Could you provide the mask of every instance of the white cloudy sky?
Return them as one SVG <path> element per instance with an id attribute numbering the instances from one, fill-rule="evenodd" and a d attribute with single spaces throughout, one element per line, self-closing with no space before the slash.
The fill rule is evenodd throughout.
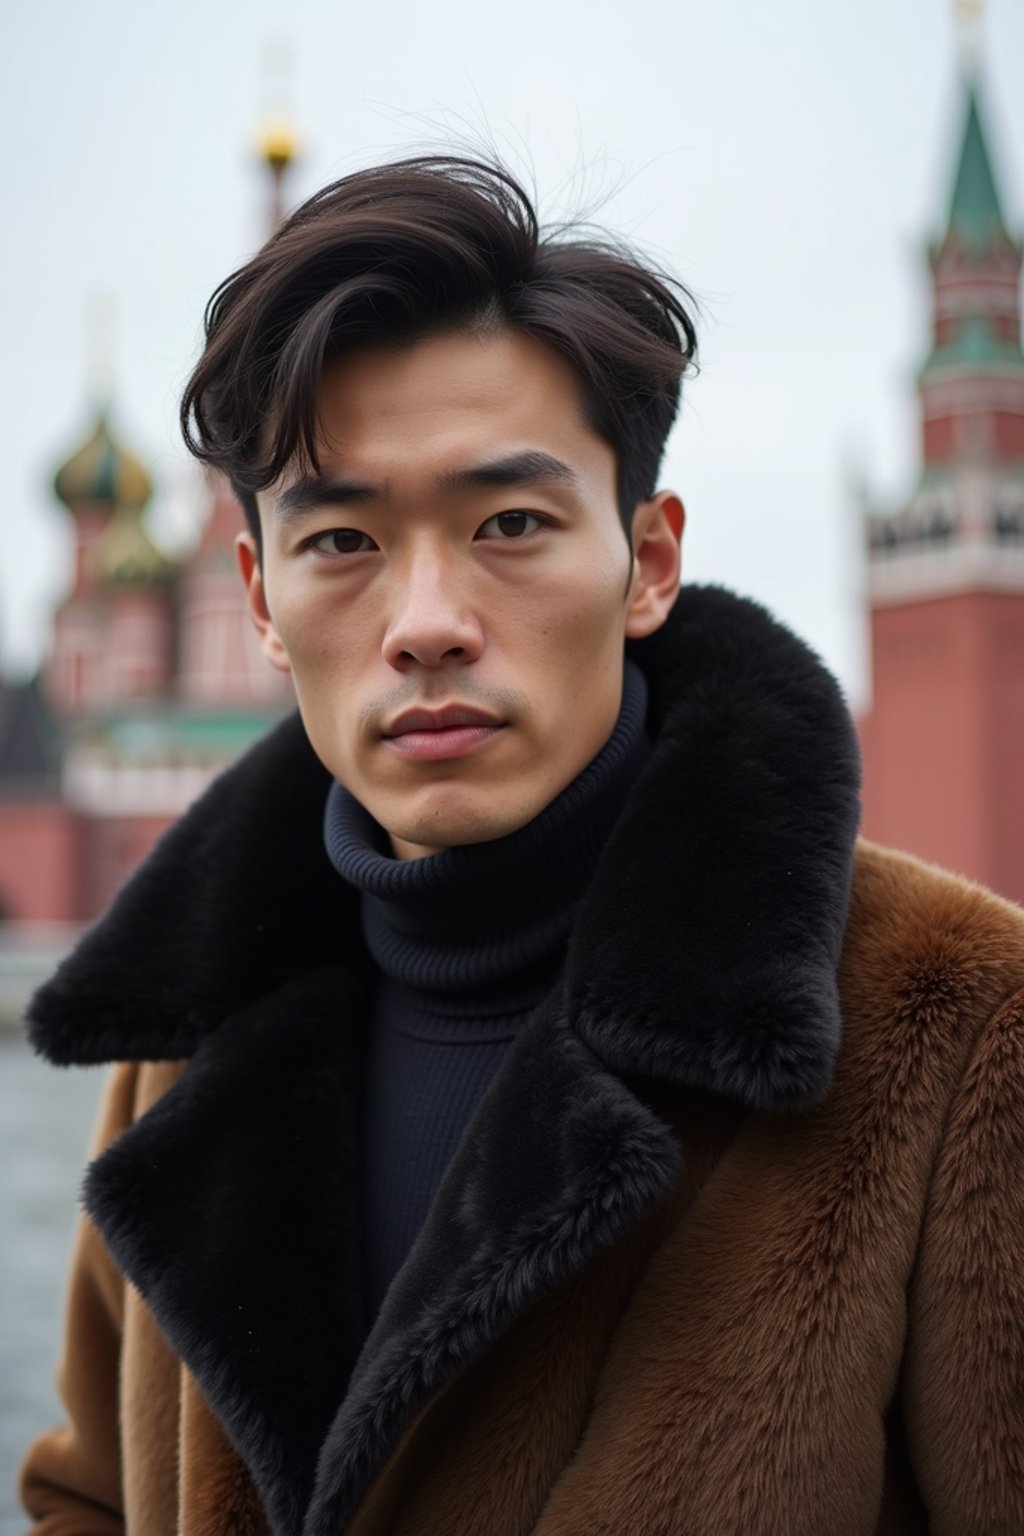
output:
<path id="1" fill-rule="evenodd" d="M 339 5 L 338 0 L 176 0 L 173 5 L 132 5 L 125 0 L 18 0 L 0 22 L 0 136 L 6 147 L 6 238 L 0 248 L 3 356 L 0 438 L 8 488 L 0 503 L 0 663 L 15 673 L 30 669 L 45 645 L 47 613 L 68 580 L 68 523 L 47 489 L 53 466 L 89 427 L 88 320 L 91 296 L 108 293 L 114 305 L 115 424 L 158 481 L 152 521 L 167 542 L 187 540 L 197 517 L 196 475 L 177 440 L 176 400 L 197 348 L 202 308 L 213 286 L 263 238 L 265 190 L 250 144 L 266 103 L 267 52 L 292 54 L 291 98 L 306 149 L 291 188 L 295 200 L 353 167 L 460 136 L 493 143 L 538 186 L 543 210 L 554 217 L 581 205 L 673 266 L 704 302 L 703 364 L 670 445 L 664 480 L 681 491 L 689 509 L 687 575 L 757 594 L 822 650 L 858 702 L 866 690 L 856 529 L 849 484 L 856 466 L 879 493 L 901 494 L 917 467 L 912 378 L 924 346 L 924 240 L 940 226 L 960 123 L 958 47 L 951 0 L 638 0 L 522 0 L 502 8 L 457 0 Z M 1024 177 L 1024 7 L 1019 0 L 987 0 L 980 44 L 989 123 L 1008 216 L 1020 228 Z"/>

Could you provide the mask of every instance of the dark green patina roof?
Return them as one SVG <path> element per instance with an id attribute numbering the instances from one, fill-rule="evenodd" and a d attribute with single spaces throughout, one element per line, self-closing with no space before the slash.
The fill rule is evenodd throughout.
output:
<path id="1" fill-rule="evenodd" d="M 943 243 L 952 237 L 972 254 L 981 254 L 990 249 L 996 240 L 1008 238 L 985 134 L 982 125 L 976 83 L 968 78 L 966 85 L 966 119 L 951 200 L 947 232 Z"/>
<path id="2" fill-rule="evenodd" d="M 1024 368 L 1024 355 L 1019 344 L 999 338 L 985 318 L 969 318 L 961 322 L 956 328 L 949 342 L 932 350 L 923 370 L 928 373 L 945 367 L 999 367 Z"/>

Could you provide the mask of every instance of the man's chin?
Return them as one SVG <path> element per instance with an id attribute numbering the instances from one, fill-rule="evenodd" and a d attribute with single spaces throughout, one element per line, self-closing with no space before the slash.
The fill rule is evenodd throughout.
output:
<path id="1" fill-rule="evenodd" d="M 448 804 L 418 807 L 418 814 L 410 815 L 407 807 L 392 816 L 389 808 L 371 812 L 388 833 L 396 856 L 402 858 L 415 858 L 449 849 L 493 841 L 512 834 L 533 819 L 542 807 L 534 808 L 520 801 L 515 808 L 494 804 L 501 791 L 490 790 L 483 804 L 470 802 L 455 806 Z"/>

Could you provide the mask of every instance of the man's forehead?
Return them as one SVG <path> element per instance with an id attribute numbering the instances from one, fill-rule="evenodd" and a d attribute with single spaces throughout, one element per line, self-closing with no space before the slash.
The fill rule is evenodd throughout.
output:
<path id="1" fill-rule="evenodd" d="M 522 424 L 510 427 L 513 435 L 523 433 L 526 421 L 551 423 L 553 417 L 564 418 L 565 425 L 586 425 L 581 381 L 571 363 L 550 345 L 520 331 L 504 329 L 483 336 L 467 330 L 444 331 L 403 345 L 374 343 L 348 350 L 324 363 L 317 385 L 317 407 L 323 431 L 344 430 L 344 434 L 374 432 L 389 420 L 411 418 L 428 419 L 454 412 Z"/>

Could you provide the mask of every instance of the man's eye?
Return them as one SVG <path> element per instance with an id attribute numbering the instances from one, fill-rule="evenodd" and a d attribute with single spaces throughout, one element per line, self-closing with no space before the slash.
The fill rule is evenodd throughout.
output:
<path id="1" fill-rule="evenodd" d="M 495 515 L 487 520 L 478 531 L 477 538 L 494 538 L 512 540 L 527 536 L 543 525 L 543 520 L 534 514 L 523 511 L 507 511 Z"/>
<path id="2" fill-rule="evenodd" d="M 378 548 L 368 535 L 357 530 L 341 528 L 329 530 L 310 540 L 306 547 L 314 550 L 319 554 L 328 556 L 336 554 L 343 555 L 358 553 Z"/>

